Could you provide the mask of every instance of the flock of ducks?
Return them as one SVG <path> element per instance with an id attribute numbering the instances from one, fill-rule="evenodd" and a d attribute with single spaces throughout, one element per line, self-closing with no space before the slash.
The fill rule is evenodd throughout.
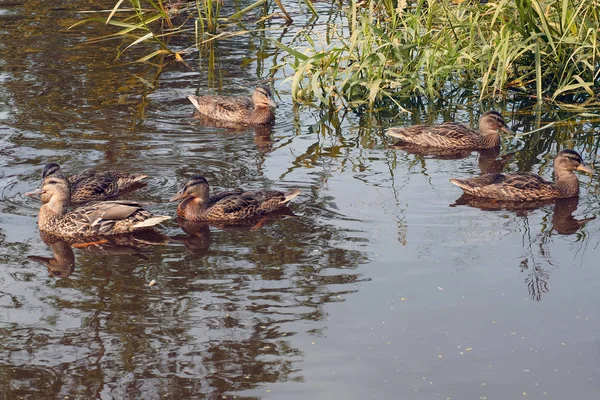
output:
<path id="1" fill-rule="evenodd" d="M 115 170 L 97 171 L 91 170 L 66 177 L 57 163 L 49 163 L 43 168 L 41 189 L 25 194 L 31 196 L 40 195 L 42 203 L 38 218 L 38 228 L 44 233 L 67 237 L 81 237 L 124 234 L 152 227 L 170 218 L 169 216 L 155 215 L 143 208 L 138 202 L 125 200 L 107 200 L 134 186 L 148 176 Z M 487 173 L 469 179 L 450 179 L 452 183 L 458 186 L 469 196 L 507 201 L 528 202 L 569 198 L 579 195 L 579 183 L 574 171 L 579 170 L 590 174 L 594 172 L 575 150 L 561 150 L 554 159 L 554 182 L 550 182 L 533 173 Z M 287 192 L 269 191 L 248 192 L 237 189 L 210 194 L 208 181 L 200 175 L 190 178 L 170 201 L 180 201 L 176 215 L 184 220 L 227 223 L 246 220 L 283 209 L 299 194 L 299 190 Z M 440 151 L 500 150 L 500 131 L 513 134 L 498 111 L 488 111 L 479 118 L 479 131 L 453 121 L 434 126 L 421 125 L 389 129 L 386 134 L 399 140 L 394 146 L 401 148 Z M 251 98 L 243 96 L 188 96 L 196 110 L 196 116 L 202 120 L 241 125 L 270 125 L 275 119 L 273 109 L 277 107 L 267 86 L 258 85 Z"/>

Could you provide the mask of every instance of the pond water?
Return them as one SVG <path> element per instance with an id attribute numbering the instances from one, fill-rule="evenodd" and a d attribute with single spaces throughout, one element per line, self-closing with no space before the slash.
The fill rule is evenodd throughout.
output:
<path id="1" fill-rule="evenodd" d="M 439 159 L 394 149 L 384 133 L 388 127 L 451 119 L 474 125 L 483 109 L 499 109 L 514 130 L 526 133 L 560 118 L 560 122 L 541 132 L 503 141 L 504 151 L 518 151 L 503 169 L 533 171 L 550 179 L 553 155 L 563 147 L 577 149 L 592 166 L 597 157 L 600 118 L 554 111 L 519 101 L 481 104 L 469 97 L 425 103 L 402 103 L 412 114 L 382 109 L 375 113 L 351 111 L 342 117 L 292 103 L 283 71 L 270 76 L 270 67 L 283 56 L 264 39 L 270 35 L 288 40 L 307 23 L 308 13 L 284 31 L 279 18 L 266 23 L 273 30 L 221 41 L 214 48 L 215 70 L 192 53 L 184 57 L 188 66 L 162 58 L 153 64 L 126 64 L 149 49 L 135 48 L 115 62 L 115 49 L 126 44 L 114 40 L 88 44 L 84 41 L 107 33 L 101 24 L 65 29 L 88 16 L 77 11 L 111 9 L 113 1 L 68 2 L 0 0 L 0 250 L 0 394 L 2 398 L 257 398 L 559 399 L 592 397 L 600 395 L 600 268 L 600 219 L 581 225 L 576 221 L 598 215 L 600 192 L 597 178 L 582 176 L 580 200 L 549 204 L 533 210 L 502 210 L 490 205 L 455 205 L 462 192 L 447 180 L 478 174 L 482 165 L 476 152 L 460 160 Z M 36 225 L 39 202 L 22 194 L 38 186 L 43 165 L 53 160 L 69 173 L 91 168 L 117 168 L 151 175 L 146 186 L 126 196 L 148 203 L 147 208 L 159 214 L 174 215 L 176 204 L 167 201 L 190 175 L 202 173 L 215 188 L 302 190 L 291 206 L 292 214 L 249 228 L 181 227 L 173 220 L 158 229 L 171 238 L 158 246 L 140 242 L 72 248 L 61 242 L 43 242 Z M 196 124 L 187 95 L 197 93 L 246 94 L 260 81 L 271 79 L 279 106 L 273 131 L 248 129 L 235 132 Z M 333 5 L 315 2 L 322 15 L 311 28 L 323 28 Z M 171 45 L 189 47 L 191 36 Z M 289 2 L 288 12 L 299 13 L 297 2 Z"/>

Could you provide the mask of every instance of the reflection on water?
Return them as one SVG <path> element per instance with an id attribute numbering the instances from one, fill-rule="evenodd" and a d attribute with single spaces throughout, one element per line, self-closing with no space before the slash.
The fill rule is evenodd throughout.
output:
<path id="1" fill-rule="evenodd" d="M 577 210 L 579 198 L 575 197 L 550 201 L 534 201 L 530 202 L 504 201 L 475 197 L 464 194 L 450 206 L 466 205 L 486 211 L 493 211 L 508 210 L 523 218 L 527 218 L 535 210 L 554 203 L 552 214 L 552 228 L 545 231 L 542 226 L 542 232 L 538 235 L 531 236 L 531 226 L 523 231 L 523 239 L 528 255 L 520 261 L 521 272 L 526 274 L 525 282 L 531 299 L 539 302 L 543 295 L 549 291 L 548 282 L 550 275 L 549 270 L 557 267 L 552 258 L 549 241 L 553 230 L 560 234 L 567 235 L 578 233 L 581 227 L 597 217 L 577 219 L 572 214 Z M 544 259 L 541 263 L 538 259 Z M 581 236 L 578 240 L 583 239 Z"/>
<path id="2" fill-rule="evenodd" d="M 469 157 L 475 151 L 471 150 L 463 150 L 415 147 L 411 146 L 393 145 L 391 148 L 404 151 L 411 154 L 426 158 L 433 158 L 447 160 L 459 160 Z M 492 173 L 499 173 L 503 172 L 505 166 L 512 161 L 516 153 L 512 152 L 500 156 L 500 148 L 496 149 L 488 149 L 476 151 L 479 155 L 478 160 L 479 168 L 481 174 Z"/>
<path id="3" fill-rule="evenodd" d="M 66 31 L 65 27 L 90 16 L 76 11 L 82 5 L 27 1 L 0 2 L 0 187 L 0 249 L 3 255 L 0 278 L 0 393 L 7 398 L 192 398 L 237 395 L 245 397 L 388 398 L 517 398 L 525 393 L 534 398 L 593 397 L 598 360 L 587 350 L 597 342 L 598 325 L 595 307 L 600 279 L 597 271 L 599 180 L 582 179 L 581 198 L 517 210 L 497 204 L 449 207 L 460 193 L 447 179 L 498 171 L 531 171 L 550 178 L 553 156 L 563 147 L 576 148 L 586 159 L 595 160 L 600 125 L 586 117 L 533 106 L 526 100 L 516 98 L 504 104 L 479 104 L 468 94 L 451 99 L 414 99 L 401 104 L 413 114 L 399 113 L 395 105 L 382 103 L 374 114 L 361 109 L 335 114 L 291 104 L 289 87 L 281 71 L 271 76 L 271 68 L 284 55 L 264 38 L 278 36 L 289 41 L 305 26 L 301 17 L 284 30 L 263 20 L 265 30 L 216 42 L 212 56 L 197 67 L 197 54 L 186 54 L 187 65 L 162 58 L 141 66 L 124 63 L 139 56 L 134 49 L 115 62 L 115 42 L 83 43 L 106 32 L 101 25 Z M 124 196 L 142 202 L 158 214 L 175 216 L 175 205 L 167 201 L 188 177 L 201 173 L 218 189 L 236 187 L 261 190 L 301 188 L 301 195 L 290 207 L 294 214 L 253 221 L 250 226 L 211 226 L 180 221 L 168 222 L 154 238 L 114 238 L 75 243 L 40 236 L 35 223 L 40 202 L 21 195 L 39 185 L 40 165 L 57 161 L 65 171 L 76 172 L 91 168 L 115 168 L 149 175 L 146 186 Z M 558 120 L 551 128 L 502 143 L 502 154 L 469 153 L 454 157 L 391 150 L 384 132 L 388 127 L 456 120 L 475 125 L 482 109 L 498 108 L 516 131 L 528 132 Z M 196 93 L 239 94 L 270 78 L 279 106 L 273 127 L 233 130 L 198 124 L 186 96 Z M 316 2 L 321 17 L 305 25 L 318 34 L 328 20 L 336 22 L 335 2 Z M 302 2 L 285 2 L 288 11 L 304 16 Z M 112 9 L 113 2 L 93 1 L 89 8 Z M 182 37 L 169 44 L 188 47 Z"/>

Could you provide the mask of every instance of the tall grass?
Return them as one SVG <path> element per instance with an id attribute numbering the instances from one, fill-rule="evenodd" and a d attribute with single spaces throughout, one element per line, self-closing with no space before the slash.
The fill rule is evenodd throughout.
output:
<path id="1" fill-rule="evenodd" d="M 274 43 L 288 53 L 287 66 L 295 70 L 290 78 L 294 100 L 325 103 L 329 106 L 368 103 L 371 107 L 377 101 L 387 98 L 394 100 L 404 96 L 444 97 L 459 89 L 477 90 L 481 98 L 506 95 L 510 91 L 516 91 L 541 101 L 555 102 L 565 107 L 588 108 L 599 107 L 600 75 L 600 42 L 598 34 L 600 23 L 600 8 L 597 0 L 501 0 L 484 4 L 477 2 L 464 2 L 456 4 L 449 0 L 407 2 L 402 0 L 362 1 L 351 0 L 345 10 L 345 24 L 325 29 L 319 38 L 309 32 L 298 36 L 290 44 Z"/>
<path id="2" fill-rule="evenodd" d="M 249 32 L 236 29 L 235 22 L 252 10 L 265 4 L 267 0 L 257 0 L 246 7 L 227 16 L 222 15 L 224 0 L 194 0 L 186 2 L 180 2 L 168 0 L 118 0 L 112 9 L 102 11 L 106 16 L 93 17 L 80 21 L 68 28 L 72 29 L 84 24 L 95 23 L 100 23 L 120 28 L 113 33 L 92 39 L 88 42 L 113 39 L 121 39 L 130 42 L 118 52 L 117 59 L 130 48 L 145 44 L 158 45 L 158 49 L 134 61 L 139 62 L 145 62 L 157 56 L 172 55 L 181 60 L 180 54 L 198 49 L 206 45 L 210 46 L 213 41 L 227 37 L 241 35 Z M 193 32 L 196 40 L 186 48 L 174 50 L 169 47 L 168 42 L 170 37 Z M 280 0 L 276 0 L 276 4 L 279 8 L 288 22 L 292 20 Z M 270 19 L 274 14 L 262 16 Z M 309 8 L 314 14 L 314 9 L 311 4 Z M 310 0 L 304 0 L 308 5 Z"/>
<path id="3" fill-rule="evenodd" d="M 276 65 L 273 70 L 281 70 L 291 84 L 293 97 L 296 101 L 318 103 L 334 108 L 362 104 L 372 107 L 382 100 L 397 101 L 401 97 L 420 96 L 431 98 L 444 98 L 459 90 L 477 93 L 481 99 L 518 93 L 541 102 L 551 102 L 570 109 L 580 110 L 600 108 L 600 39 L 598 31 L 600 24 L 600 0 L 498 0 L 482 4 L 478 1 L 466 1 L 455 4 L 455 0 L 350 0 L 330 3 L 332 8 L 342 7 L 342 19 L 318 28 L 306 28 L 290 40 L 272 39 L 272 43 L 287 54 L 283 62 Z M 126 43 L 117 56 L 134 46 L 152 45 L 152 50 L 136 61 L 145 62 L 157 56 L 172 56 L 181 61 L 181 54 L 207 46 L 220 39 L 249 33 L 236 25 L 240 17 L 263 5 L 263 19 L 273 17 L 265 0 L 256 0 L 247 6 L 228 15 L 223 15 L 223 3 L 219 0 L 196 0 L 185 3 L 169 2 L 165 0 L 119 0 L 112 9 L 105 11 L 106 16 L 91 18 L 79 23 L 101 22 L 119 28 L 116 32 L 93 40 L 124 39 Z M 193 34 L 195 41 L 182 49 L 180 40 L 176 51 L 169 47 L 169 37 L 183 33 Z M 278 0 L 274 3 L 289 23 L 293 18 Z M 309 0 L 302 0 L 312 13 L 317 14 Z"/>

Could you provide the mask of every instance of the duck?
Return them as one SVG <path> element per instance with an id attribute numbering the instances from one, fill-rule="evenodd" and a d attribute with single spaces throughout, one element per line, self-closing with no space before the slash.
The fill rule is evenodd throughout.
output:
<path id="1" fill-rule="evenodd" d="M 121 192 L 130 188 L 147 177 L 147 175 L 137 174 L 131 174 L 124 171 L 116 170 L 107 170 L 103 171 L 87 170 L 82 173 L 68 176 L 71 188 L 71 193 L 70 204 L 81 204 L 93 201 L 104 200 L 116 196 Z M 61 172 L 59 164 L 55 163 L 49 163 L 45 165 L 42 174 L 42 180 L 51 175 Z M 33 192 L 25 193 L 26 196 L 31 196 Z"/>
<path id="2" fill-rule="evenodd" d="M 177 209 L 177 215 L 182 218 L 195 221 L 205 221 L 228 222 L 241 221 L 273 212 L 283 208 L 300 193 L 299 189 L 288 192 L 272 191 L 245 192 L 240 189 L 229 191 L 220 192 L 210 197 L 208 181 L 202 176 L 198 175 L 188 180 L 177 194 L 171 198 L 171 201 L 181 201 Z"/>
<path id="3" fill-rule="evenodd" d="M 491 173 L 468 179 L 450 179 L 450 182 L 458 186 L 468 195 L 478 197 L 510 201 L 541 201 L 575 197 L 579 195 L 579 180 L 574 172 L 578 170 L 593 175 L 595 170 L 585 164 L 580 154 L 574 150 L 566 149 L 560 151 L 554 159 L 554 183 L 545 180 L 537 174 L 523 172 L 506 174 L 496 173 Z"/>
<path id="4" fill-rule="evenodd" d="M 215 95 L 197 96 L 191 95 L 187 97 L 195 107 L 199 116 L 211 120 L 242 125 L 264 125 L 272 123 L 275 119 L 275 115 L 273 111 L 277 106 L 272 97 L 269 87 L 262 85 L 258 85 L 254 91 L 252 97 L 244 96 L 221 96 Z"/>
<path id="5" fill-rule="evenodd" d="M 514 135 L 514 133 L 507 125 L 501 114 L 492 110 L 486 112 L 479 117 L 479 132 L 465 125 L 454 122 L 446 122 L 442 124 L 433 126 L 423 125 L 418 125 L 407 127 L 397 127 L 388 129 L 386 133 L 389 136 L 400 139 L 394 146 L 407 146 L 444 149 L 451 150 L 466 150 L 489 149 L 499 148 L 500 144 L 500 137 L 499 130 Z"/>
<path id="6" fill-rule="evenodd" d="M 69 212 L 67 211 L 71 196 L 71 185 L 69 179 L 59 172 L 55 172 L 44 177 L 41 188 L 31 193 L 41 195 L 42 205 L 39 212 L 38 221 L 39 230 L 50 234 L 64 237 L 87 236 L 105 236 L 126 233 L 149 228 L 171 218 L 168 216 L 154 215 L 141 207 L 139 203 L 131 201 L 100 201 L 78 207 Z"/>

